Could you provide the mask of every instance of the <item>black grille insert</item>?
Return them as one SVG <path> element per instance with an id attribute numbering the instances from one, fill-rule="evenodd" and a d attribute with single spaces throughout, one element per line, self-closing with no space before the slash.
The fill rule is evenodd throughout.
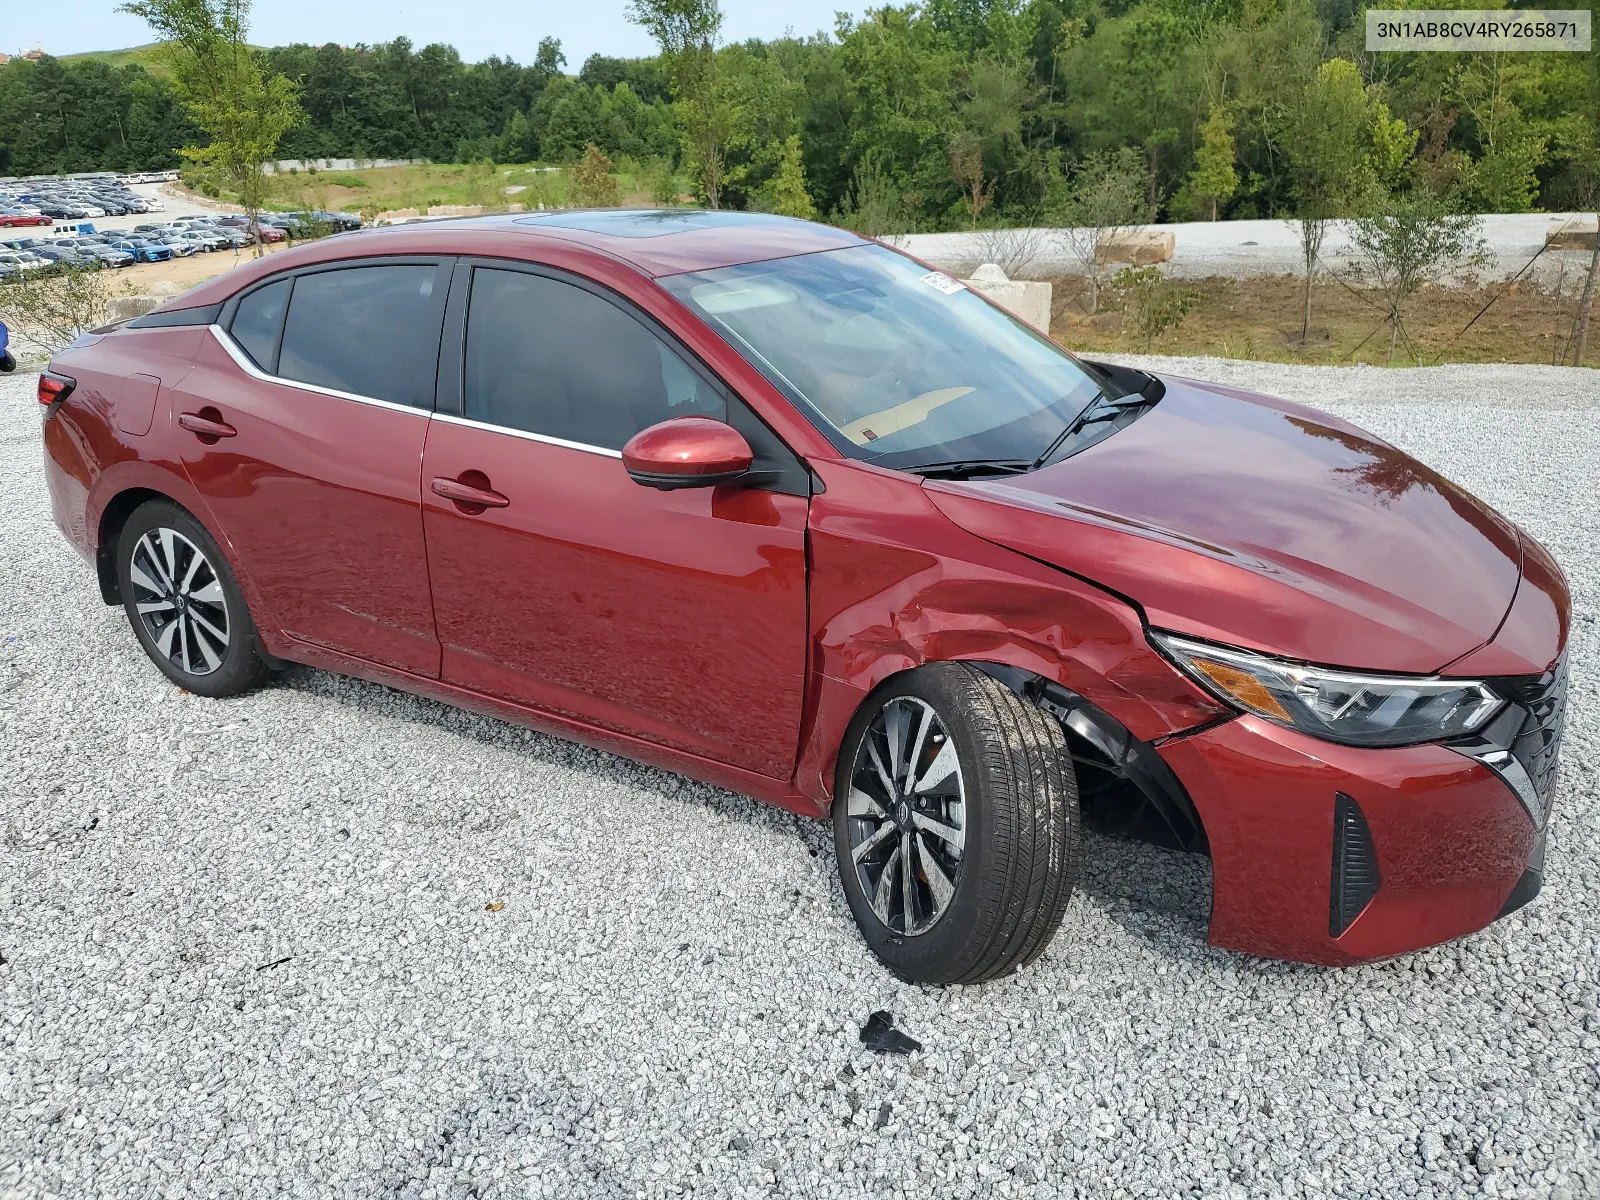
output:
<path id="1" fill-rule="evenodd" d="M 1352 798 L 1337 792 L 1335 800 L 1329 929 L 1331 938 L 1341 936 L 1366 907 L 1380 888 L 1380 874 L 1370 831 L 1361 809 Z"/>
<path id="2" fill-rule="evenodd" d="M 1556 782 L 1567 695 L 1568 658 L 1565 652 L 1551 669 L 1537 676 L 1495 678 L 1489 682 L 1494 689 L 1522 708 L 1526 716 L 1509 749 L 1528 774 L 1545 812 L 1548 812 Z M 1535 814 L 1536 824 L 1542 824 L 1542 814 Z"/>

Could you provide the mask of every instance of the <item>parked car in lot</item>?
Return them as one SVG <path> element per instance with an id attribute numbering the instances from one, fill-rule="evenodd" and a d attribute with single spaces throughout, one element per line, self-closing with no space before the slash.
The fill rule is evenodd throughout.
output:
<path id="1" fill-rule="evenodd" d="M 230 227 L 217 226 L 210 231 L 223 240 L 226 248 L 237 249 L 254 245 L 254 241 L 246 231 Z"/>
<path id="2" fill-rule="evenodd" d="M 29 213 L 11 208 L 10 210 L 0 210 L 0 227 L 34 227 L 41 226 L 48 227 L 54 224 L 51 217 L 37 213 Z"/>
<path id="3" fill-rule="evenodd" d="M 47 245 L 36 249 L 32 252 L 52 263 L 88 268 L 99 268 L 102 264 L 98 257 L 85 249 L 66 247 L 55 245 Z"/>
<path id="4" fill-rule="evenodd" d="M 124 325 L 78 339 L 40 377 L 47 476 L 55 519 L 161 673 L 197 696 L 240 694 L 289 660 L 346 672 L 572 738 L 831 821 L 844 895 L 867 943 L 902 978 L 934 984 L 988 980 L 1034 960 L 1057 932 L 1083 853 L 1079 822 L 1211 856 L 1211 941 L 1236 950 L 1329 965 L 1378 959 L 1474 932 L 1539 891 L 1565 701 L 1570 598 L 1559 567 L 1531 536 L 1429 468 L 1341 419 L 1283 400 L 1076 357 L 937 270 L 841 229 L 757 214 L 609 210 L 400 226 L 306 244 L 239 267 Z"/>
<path id="5" fill-rule="evenodd" d="M 210 252 L 222 249 L 230 244 L 229 239 L 214 231 L 198 227 L 189 227 L 171 231 L 171 236 L 190 242 L 200 251 Z"/>
<path id="6" fill-rule="evenodd" d="M 23 250 L 14 250 L 0 253 L 0 263 L 11 268 L 15 272 L 26 273 L 50 266 L 50 262 L 29 251 Z"/>
<path id="7" fill-rule="evenodd" d="M 197 246 L 193 243 L 164 231 L 159 231 L 143 235 L 147 241 L 166 247 L 174 257 L 192 257 L 197 251 Z"/>
<path id="8" fill-rule="evenodd" d="M 82 249 L 85 253 L 93 255 L 98 261 L 106 265 L 117 267 L 132 265 L 135 260 L 133 253 L 113 248 L 109 243 L 102 243 L 82 238 L 83 242 Z"/>
<path id="9" fill-rule="evenodd" d="M 169 261 L 173 256 L 172 250 L 164 245 L 142 239 L 125 238 L 112 241 L 107 245 L 112 249 L 132 254 L 136 262 L 150 262 Z"/>

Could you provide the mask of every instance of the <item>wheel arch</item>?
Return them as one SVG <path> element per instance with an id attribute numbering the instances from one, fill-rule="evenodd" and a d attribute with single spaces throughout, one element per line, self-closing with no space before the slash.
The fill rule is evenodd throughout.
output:
<path id="1" fill-rule="evenodd" d="M 1169 849 L 1209 853 L 1209 843 L 1201 816 L 1180 779 L 1161 756 L 1154 743 L 1140 739 L 1112 714 L 1061 684 L 1035 672 L 1002 662 L 975 658 L 934 661 L 963 662 L 1004 684 L 1008 689 L 1055 718 L 1064 730 L 1090 823 L 1111 834 L 1138 838 Z M 855 704 L 842 728 L 852 728 L 860 714 L 874 704 L 895 681 L 931 662 L 914 662 L 886 672 Z M 831 787 L 836 793 L 839 772 L 845 769 L 842 743 L 828 774 Z"/>
<path id="2" fill-rule="evenodd" d="M 118 492 L 109 499 L 100 514 L 97 530 L 94 561 L 100 593 L 105 604 L 118 607 L 122 602 L 116 568 L 115 552 L 122 530 L 133 513 L 144 504 L 153 499 L 166 499 L 176 504 L 180 503 L 168 494 L 146 487 L 130 487 Z"/>
<path id="3" fill-rule="evenodd" d="M 240 587 L 254 623 L 262 655 L 275 669 L 284 667 L 284 642 L 276 626 L 266 619 L 268 612 L 247 571 L 243 567 L 228 537 L 215 525 L 199 496 L 181 478 L 142 463 L 121 465 L 138 471 L 123 471 L 114 483 L 103 479 L 104 502 L 96 515 L 91 504 L 89 526 L 95 530 L 94 561 L 98 585 L 103 601 L 110 606 L 123 605 L 116 567 L 116 550 L 121 533 L 131 515 L 150 500 L 166 500 L 179 508 L 203 528 L 218 545 Z"/>

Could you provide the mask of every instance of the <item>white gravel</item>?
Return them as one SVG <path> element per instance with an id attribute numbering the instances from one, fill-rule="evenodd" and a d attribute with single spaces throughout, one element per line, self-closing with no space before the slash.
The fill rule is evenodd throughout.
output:
<path id="1" fill-rule="evenodd" d="M 1204 946 L 1205 861 L 1091 838 L 1082 887 L 1048 956 L 1018 977 L 985 987 L 927 990 L 896 983 L 863 949 L 841 900 L 825 827 L 659 772 L 377 687 L 299 668 L 256 695 L 222 704 L 181 694 L 163 682 L 48 520 L 31 377 L 0 381 L 0 1131 L 0 1196 L 648 1197 L 652 1196 L 1537 1197 L 1561 1200 L 1600 1196 L 1600 829 L 1594 497 L 1600 474 L 1597 373 L 1523 367 L 1364 371 L 1191 360 L 1173 367 L 1323 403 L 1410 449 L 1529 526 L 1564 563 L 1577 593 L 1573 701 L 1547 890 L 1531 907 L 1476 937 L 1394 962 L 1339 972 L 1255 960 Z M 910 1059 L 872 1059 L 857 1043 L 858 1024 L 879 1007 L 927 1048 Z"/>
<path id="2" fill-rule="evenodd" d="M 1164 275 L 1189 278 L 1297 275 L 1303 270 L 1298 226 L 1281 218 L 1150 225 L 1146 230 L 1173 235 L 1172 258 L 1161 266 Z M 1527 277 L 1548 286 L 1560 278 L 1569 292 L 1588 265 L 1589 251 L 1542 251 L 1548 234 L 1567 227 L 1593 228 L 1593 214 L 1529 213 L 1480 215 L 1476 228 L 1488 253 L 1488 264 L 1469 273 L 1489 281 L 1517 275 L 1535 259 Z M 983 261 L 1018 256 L 1028 260 L 1017 278 L 1039 279 L 1054 275 L 1083 273 L 1061 229 L 1043 228 L 996 233 L 987 231 L 900 235 L 894 242 L 939 267 L 965 275 Z M 1323 269 L 1343 274 L 1355 263 L 1352 221 L 1331 222 L 1319 254 Z"/>

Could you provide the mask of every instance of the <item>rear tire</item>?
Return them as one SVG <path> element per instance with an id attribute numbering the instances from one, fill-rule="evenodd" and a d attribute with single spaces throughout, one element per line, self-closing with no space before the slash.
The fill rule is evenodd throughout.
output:
<path id="1" fill-rule="evenodd" d="M 840 756 L 833 813 L 836 855 L 847 902 L 869 947 L 892 972 L 909 981 L 927 984 L 977 983 L 1008 974 L 1036 959 L 1051 941 L 1064 915 L 1078 871 L 1079 813 L 1075 778 L 1062 729 L 1054 719 L 972 665 L 939 662 L 894 677 L 869 698 L 848 729 Z"/>
<path id="2" fill-rule="evenodd" d="M 173 682 L 192 693 L 218 698 L 241 694 L 263 683 L 273 673 L 260 648 L 257 632 L 236 579 L 219 546 L 199 522 L 169 499 L 154 499 L 133 511 L 119 536 L 116 561 L 118 585 L 127 616 L 140 643 L 157 667 Z"/>
<path id="3" fill-rule="evenodd" d="M 16 367 L 16 359 L 8 352 L 0 353 L 0 373 L 11 373 L 15 371 Z"/>

